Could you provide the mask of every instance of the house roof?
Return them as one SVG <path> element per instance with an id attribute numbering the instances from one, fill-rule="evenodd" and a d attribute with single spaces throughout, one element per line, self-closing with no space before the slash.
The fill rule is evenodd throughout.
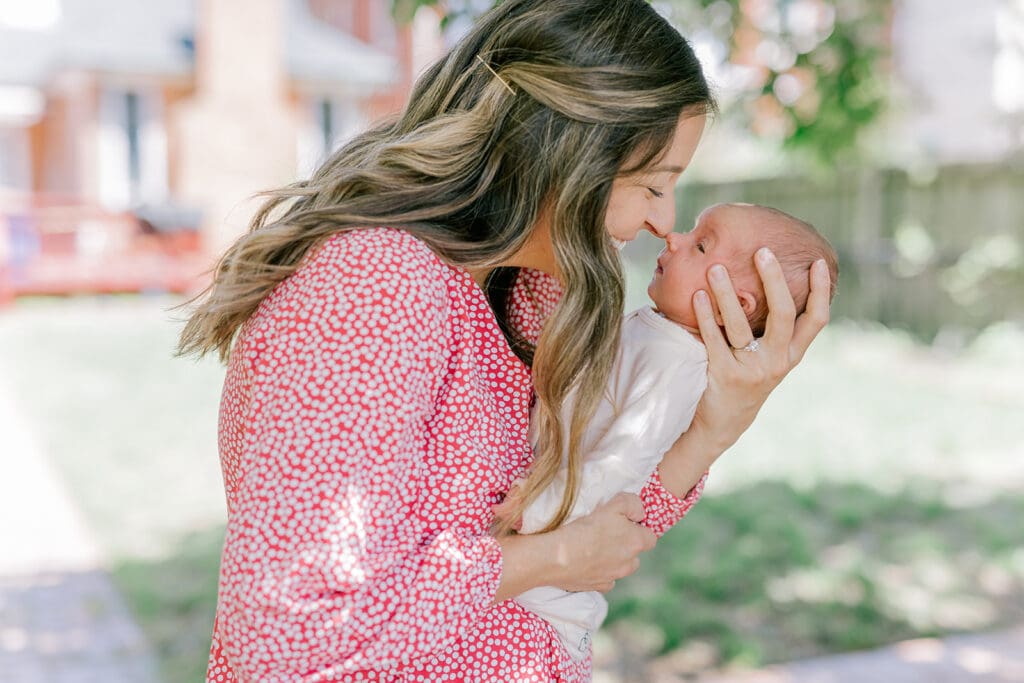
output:
<path id="1" fill-rule="evenodd" d="M 397 78 L 397 64 L 391 56 L 370 46 L 314 17 L 303 0 L 286 0 L 288 7 L 287 50 L 288 72 L 298 80 L 316 84 L 350 84 L 360 86 L 387 85 Z"/>
<path id="2" fill-rule="evenodd" d="M 193 71 L 196 2 L 187 0 L 60 0 L 51 0 L 47 5 L 60 10 L 49 17 L 52 21 L 19 26 L 0 8 L 0 84 L 42 86 L 57 73 L 66 70 L 98 71 L 117 74 L 188 75 Z M 391 56 L 311 16 L 304 0 L 283 0 L 287 6 L 286 21 L 287 66 L 289 75 L 297 81 L 328 86 L 375 86 L 393 83 L 397 66 Z"/>

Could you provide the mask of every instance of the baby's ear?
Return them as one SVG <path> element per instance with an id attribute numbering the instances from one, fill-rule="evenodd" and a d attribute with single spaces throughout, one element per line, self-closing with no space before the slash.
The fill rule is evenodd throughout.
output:
<path id="1" fill-rule="evenodd" d="M 745 315 L 749 318 L 757 309 L 757 300 L 756 295 L 748 290 L 742 289 L 737 289 L 736 294 Z"/>

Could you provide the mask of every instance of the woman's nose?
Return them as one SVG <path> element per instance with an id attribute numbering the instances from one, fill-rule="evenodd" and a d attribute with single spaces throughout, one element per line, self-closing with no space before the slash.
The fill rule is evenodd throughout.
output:
<path id="1" fill-rule="evenodd" d="M 671 232 L 674 226 L 675 203 L 675 199 L 672 193 L 666 193 L 652 208 L 648 216 L 647 225 L 649 230 L 659 237 L 666 238 Z"/>

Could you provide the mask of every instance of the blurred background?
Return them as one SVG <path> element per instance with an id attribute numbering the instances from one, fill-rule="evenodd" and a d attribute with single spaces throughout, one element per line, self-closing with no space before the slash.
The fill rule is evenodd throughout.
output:
<path id="1" fill-rule="evenodd" d="M 907 641 L 930 644 L 920 662 L 947 660 L 954 680 L 1024 680 L 1024 663 L 984 650 L 950 658 L 939 638 L 971 633 L 1002 637 L 1024 621 L 1024 0 L 667 0 L 651 3 L 692 40 L 722 105 L 677 193 L 679 230 L 687 230 L 702 207 L 723 200 L 767 203 L 813 222 L 837 247 L 842 264 L 833 322 L 767 405 L 753 428 L 714 468 L 703 501 L 612 594 L 609 623 L 596 642 L 597 681 L 687 680 Z M 329 152 L 371 123 L 400 109 L 417 74 L 447 49 L 491 0 L 32 0 L 0 0 L 0 584 L 0 681 L 201 681 L 212 625 L 225 512 L 216 447 L 221 365 L 171 358 L 187 298 L 205 286 L 207 269 L 251 218 L 255 193 L 308 175 Z M 642 238 L 625 249 L 630 308 L 642 305 L 658 242 Z"/>

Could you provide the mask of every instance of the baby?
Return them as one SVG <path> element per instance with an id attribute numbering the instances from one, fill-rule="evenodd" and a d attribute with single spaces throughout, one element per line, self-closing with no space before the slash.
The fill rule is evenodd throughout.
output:
<path id="1" fill-rule="evenodd" d="M 809 224 L 774 208 L 735 203 L 715 205 L 700 213 L 692 232 L 669 234 L 647 291 L 654 307 L 644 307 L 627 315 L 623 323 L 620 348 L 605 394 L 580 445 L 586 455 L 580 480 L 579 493 L 566 523 L 588 513 L 621 491 L 638 493 L 654 471 L 664 453 L 689 426 L 706 385 L 707 352 L 701 340 L 692 302 L 695 291 L 710 288 L 705 278 L 710 265 L 719 263 L 727 267 L 735 292 L 756 337 L 763 335 L 768 311 L 765 295 L 753 261 L 755 252 L 765 245 L 772 250 L 782 267 L 798 313 L 805 309 L 809 292 L 809 269 L 817 259 L 826 259 L 834 294 L 838 271 L 836 254 L 827 241 Z M 516 597 L 517 602 L 551 622 L 571 655 L 581 659 L 588 652 L 592 633 L 598 628 L 607 614 L 607 604 L 600 592 L 568 592 L 552 587 L 539 587 Z M 566 479 L 564 470 L 524 511 L 519 533 L 536 533 L 548 523 L 560 506 Z M 571 393 L 562 409 L 570 415 L 575 401 Z"/>

